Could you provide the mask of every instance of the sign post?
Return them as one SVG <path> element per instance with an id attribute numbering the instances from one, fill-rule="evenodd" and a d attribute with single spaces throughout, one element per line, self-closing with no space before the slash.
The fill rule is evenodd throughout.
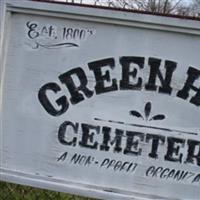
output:
<path id="1" fill-rule="evenodd" d="M 68 5 L 22 1 L 18 2 L 12 1 L 6 7 L 5 28 L 3 38 L 4 43 L 1 52 L 2 59 L 1 64 L 1 108 L 0 179 L 7 181 L 65 192 L 105 199 L 126 199 L 149 200 L 155 199 L 176 200 L 198 200 L 200 196 L 200 59 L 200 25 L 199 21 L 119 11 Z"/>

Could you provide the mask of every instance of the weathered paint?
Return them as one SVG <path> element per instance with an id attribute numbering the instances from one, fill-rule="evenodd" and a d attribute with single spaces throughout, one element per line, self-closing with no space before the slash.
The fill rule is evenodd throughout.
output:
<path id="1" fill-rule="evenodd" d="M 200 22 L 139 14 L 110 11 L 93 8 L 83 8 L 23 1 L 19 3 L 11 1 L 7 6 L 7 11 L 5 23 L 4 43 L 1 52 L 2 59 L 1 66 L 1 147 L 0 176 L 2 180 L 88 196 L 107 199 L 132 199 L 145 200 L 149 199 L 198 200 L 200 196 L 200 127 L 199 123 L 200 113 L 199 107 L 200 103 L 199 90 L 200 78 L 200 59 L 198 55 L 200 51 Z"/>
<path id="2" fill-rule="evenodd" d="M 4 18 L 3 20 L 4 16 L 4 2 L 6 1 L 3 0 L 1 1 L 0 2 L 0 47 L 2 43 L 2 34 L 3 26 Z"/>

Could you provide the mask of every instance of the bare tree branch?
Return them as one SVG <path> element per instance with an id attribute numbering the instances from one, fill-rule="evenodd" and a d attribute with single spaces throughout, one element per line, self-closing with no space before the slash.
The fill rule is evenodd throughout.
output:
<path id="1" fill-rule="evenodd" d="M 174 14 L 185 15 L 200 16 L 200 0 L 192 0 L 192 3 L 188 4 L 189 3 L 185 4 L 183 0 L 90 0 L 90 2 L 89 3 L 98 6 L 104 6 L 118 8 L 130 9 L 143 11 L 147 11 L 155 13 Z M 66 2 L 76 3 L 76 2 L 85 4 L 84 3 L 88 4 L 88 1 L 89 0 L 66 0 Z M 56 0 L 54 1 L 58 1 L 60 0 Z"/>

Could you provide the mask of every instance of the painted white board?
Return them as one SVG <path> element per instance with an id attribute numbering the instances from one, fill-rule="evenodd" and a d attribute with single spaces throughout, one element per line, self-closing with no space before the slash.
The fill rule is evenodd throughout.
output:
<path id="1" fill-rule="evenodd" d="M 198 200 L 200 196 L 200 100 L 200 22 L 198 21 L 115 11 L 107 11 L 102 9 L 32 2 L 12 2 L 7 5 L 6 22 L 3 47 L 1 51 L 1 115 L 0 176 L 2 180 L 104 199 L 161 199 Z"/>

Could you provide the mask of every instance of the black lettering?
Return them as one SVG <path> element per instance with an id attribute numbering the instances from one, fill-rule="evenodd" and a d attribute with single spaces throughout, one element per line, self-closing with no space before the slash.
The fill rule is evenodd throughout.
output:
<path id="1" fill-rule="evenodd" d="M 80 161 L 81 155 L 76 153 L 76 154 L 73 155 L 71 159 L 71 164 L 73 161 L 73 164 L 78 164 Z"/>
<path id="2" fill-rule="evenodd" d="M 88 64 L 90 70 L 92 70 L 95 76 L 96 82 L 95 88 L 97 96 L 99 94 L 100 94 L 108 92 L 115 91 L 118 89 L 117 82 L 117 80 L 116 79 L 112 79 L 111 81 L 110 74 L 109 70 L 106 70 L 104 74 L 102 72 L 102 68 L 107 67 L 111 68 L 112 70 L 115 66 L 115 62 L 113 58 L 107 58 L 109 59 L 100 60 L 89 63 Z M 105 86 L 106 81 L 107 82 L 112 84 L 109 86 Z"/>
<path id="3" fill-rule="evenodd" d="M 141 69 L 144 67 L 144 57 L 121 57 L 120 60 L 120 62 L 122 66 L 122 80 L 120 82 L 120 88 L 121 90 L 128 89 L 134 89 L 141 90 L 142 88 L 142 79 L 141 77 L 137 78 L 137 82 L 134 84 L 130 82 L 130 78 L 131 76 L 134 80 L 135 79 L 137 75 L 137 69 L 135 66 L 132 71 L 130 68 L 131 68 L 131 64 L 135 64 L 140 67 L 138 68 Z"/>
<path id="4" fill-rule="evenodd" d="M 197 176 L 193 179 L 192 183 L 199 182 L 200 182 L 200 174 L 196 175 Z"/>
<path id="5" fill-rule="evenodd" d="M 104 167 L 104 166 L 108 165 L 108 164 L 110 161 L 111 160 L 107 158 L 105 159 L 104 159 L 100 166 L 100 167 Z"/>
<path id="6" fill-rule="evenodd" d="M 139 132 L 127 131 L 126 130 L 127 140 L 126 147 L 124 151 L 124 154 L 130 154 L 137 155 L 141 155 L 142 151 L 142 148 L 138 148 L 139 144 L 139 141 L 143 141 L 144 139 L 144 133 Z M 136 137 L 139 139 L 134 140 L 135 138 Z M 133 149 L 135 150 L 132 150 Z"/>
<path id="7" fill-rule="evenodd" d="M 83 134 L 82 135 L 82 139 L 79 143 L 80 146 L 93 149 L 97 149 L 98 143 L 96 140 L 94 143 L 94 136 L 95 134 L 99 134 L 100 130 L 100 127 L 99 126 L 95 126 L 87 124 L 82 124 L 81 127 L 82 125 L 82 130 Z M 93 130 L 96 132 L 91 132 L 89 131 Z"/>
<path id="8" fill-rule="evenodd" d="M 157 155 L 158 149 L 158 147 L 161 141 L 161 144 L 164 144 L 165 140 L 165 137 L 160 135 L 148 134 L 146 136 L 146 142 L 150 142 L 148 141 L 152 140 L 152 146 L 150 154 L 149 152 L 149 157 L 157 159 L 158 157 L 158 153 Z"/>
<path id="9" fill-rule="evenodd" d="M 38 94 L 38 98 L 40 102 L 44 108 L 50 115 L 55 116 L 59 116 L 66 112 L 69 106 L 69 104 L 67 100 L 66 96 L 63 96 L 59 98 L 55 101 L 58 106 L 60 106 L 60 109 L 56 109 L 52 103 L 50 101 L 47 95 L 47 91 L 50 91 L 56 93 L 60 91 L 61 91 L 61 89 L 57 83 L 55 83 L 51 82 L 53 83 L 48 83 L 41 87 Z"/>
<path id="10" fill-rule="evenodd" d="M 200 70 L 198 70 L 192 67 L 189 67 L 188 72 L 187 70 L 188 77 L 183 88 L 177 93 L 177 96 L 183 99 L 188 99 L 189 95 L 189 91 L 192 90 L 196 92 L 196 95 L 191 98 L 190 101 L 193 104 L 197 106 L 200 106 L 200 88 L 198 88 L 193 85 L 196 80 L 199 79 L 200 75 Z"/>
<path id="11" fill-rule="evenodd" d="M 171 137 L 169 137 L 167 138 L 168 144 L 167 154 L 165 156 L 165 160 L 170 161 L 176 162 L 180 162 L 181 164 L 183 155 L 184 154 L 180 153 L 180 144 L 183 148 L 185 144 L 185 140 L 183 139 L 175 138 Z"/>
<path id="12" fill-rule="evenodd" d="M 110 148 L 108 144 L 109 141 L 111 145 L 115 144 L 114 151 L 115 152 L 121 152 L 122 150 L 121 146 L 123 133 L 123 130 L 117 129 L 115 131 L 116 136 L 115 137 L 112 141 L 110 141 L 111 139 L 111 135 L 110 137 L 111 132 L 111 128 L 109 127 L 103 127 L 102 130 L 103 138 L 103 142 L 100 147 L 100 150 L 109 151 Z"/>
<path id="13" fill-rule="evenodd" d="M 114 171 L 116 171 L 120 169 L 122 165 L 122 161 L 117 161 L 115 165 L 114 166 Z"/>
<path id="14" fill-rule="evenodd" d="M 193 164 L 194 162 L 195 159 L 196 161 L 198 166 L 200 166 L 200 142 L 198 141 L 192 140 L 188 140 L 188 155 L 186 161 L 186 162 L 191 163 Z"/>
<path id="15" fill-rule="evenodd" d="M 28 37 L 31 39 L 34 39 L 38 37 L 39 36 L 39 32 L 37 31 L 36 30 L 38 26 L 36 23 L 31 23 L 30 21 L 26 23 L 26 24 L 29 29 L 28 33 Z"/>
<path id="16" fill-rule="evenodd" d="M 160 173 L 163 171 L 163 167 L 160 167 L 156 168 L 156 169 L 153 174 L 153 177 L 157 177 L 159 174 Z"/>
<path id="17" fill-rule="evenodd" d="M 146 90 L 150 90 L 155 91 L 157 90 L 156 81 L 156 77 L 158 77 L 161 83 L 161 85 L 159 88 L 159 92 L 162 93 L 171 94 L 172 90 L 172 87 L 170 86 L 173 73 L 176 68 L 176 65 L 178 65 L 174 62 L 166 60 L 165 63 L 165 67 L 166 71 L 165 78 L 163 76 L 159 68 L 160 68 L 161 60 L 159 59 L 153 58 L 149 58 L 149 62 L 150 70 L 149 80 L 147 84 L 145 86 Z"/>
<path id="18" fill-rule="evenodd" d="M 175 173 L 174 178 L 174 180 L 181 181 L 179 180 L 184 180 L 188 174 L 187 170 L 185 173 L 185 171 L 181 171 L 179 170 Z"/>
<path id="19" fill-rule="evenodd" d="M 72 133 L 77 134 L 78 132 L 78 128 L 79 124 L 77 123 L 75 123 L 75 124 L 69 121 L 64 121 L 66 122 L 62 123 L 59 129 L 58 134 L 58 139 L 60 143 L 64 145 L 75 146 L 77 141 L 77 138 L 75 137 L 72 138 L 71 141 L 67 141 L 66 139 L 67 131 L 67 128 L 71 130 L 69 131 L 68 132 L 69 133 L 74 132 Z"/>
<path id="20" fill-rule="evenodd" d="M 41 31 L 41 35 L 45 36 L 48 35 L 48 28 L 45 26 L 44 26 Z"/>
<path id="21" fill-rule="evenodd" d="M 169 173 L 167 177 L 167 179 L 172 178 L 173 177 L 175 173 L 175 169 L 172 169 Z"/>
<path id="22" fill-rule="evenodd" d="M 162 179 L 163 179 L 167 177 L 167 173 L 171 170 L 168 168 L 166 168 L 161 172 L 160 177 Z"/>
<path id="23" fill-rule="evenodd" d="M 148 168 L 146 172 L 146 176 L 153 176 L 154 170 L 155 170 L 155 166 L 152 166 Z"/>
<path id="24" fill-rule="evenodd" d="M 76 104 L 84 100 L 84 98 L 83 94 L 88 98 L 89 98 L 93 95 L 93 91 L 89 90 L 87 87 L 88 81 L 86 76 L 85 73 L 82 68 L 75 68 L 59 76 L 60 81 L 64 84 L 65 84 L 69 91 L 71 95 L 71 96 L 70 100 L 72 104 Z M 74 79 L 73 81 L 73 76 L 76 76 L 78 79 L 80 83 L 79 86 L 76 86 Z"/>

